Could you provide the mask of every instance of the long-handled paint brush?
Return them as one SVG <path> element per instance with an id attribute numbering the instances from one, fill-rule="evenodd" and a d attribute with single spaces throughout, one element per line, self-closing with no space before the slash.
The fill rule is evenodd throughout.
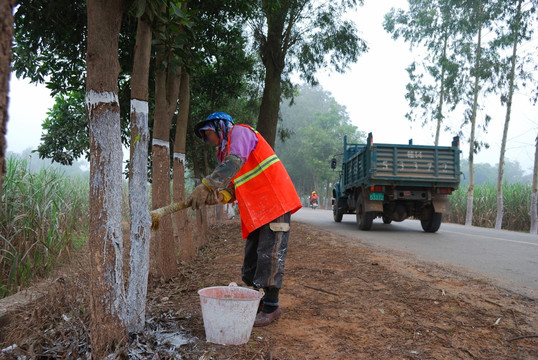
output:
<path id="1" fill-rule="evenodd" d="M 153 210 L 150 212 L 152 224 L 151 226 L 151 230 L 158 230 L 160 223 L 161 217 L 175 212 L 181 210 L 188 208 L 183 201 L 179 201 L 158 209 Z"/>

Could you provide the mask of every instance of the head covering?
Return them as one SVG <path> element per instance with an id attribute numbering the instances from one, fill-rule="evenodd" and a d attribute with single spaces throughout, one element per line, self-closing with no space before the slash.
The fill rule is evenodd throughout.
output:
<path id="1" fill-rule="evenodd" d="M 218 163 L 222 162 L 226 154 L 226 150 L 228 141 L 228 135 L 230 131 L 234 124 L 232 117 L 226 113 L 222 112 L 215 112 L 210 115 L 203 121 L 202 121 L 195 126 L 195 134 L 206 142 L 207 142 L 207 138 L 205 136 L 205 130 L 211 130 L 215 132 L 218 136 L 220 141 L 217 149 L 217 153 Z"/>

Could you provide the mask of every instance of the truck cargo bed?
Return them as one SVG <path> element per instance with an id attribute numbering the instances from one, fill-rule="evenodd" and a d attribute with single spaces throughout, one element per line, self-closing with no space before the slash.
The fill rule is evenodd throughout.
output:
<path id="1" fill-rule="evenodd" d="M 364 146 L 360 151 L 352 156 L 344 164 L 343 188 L 364 185 L 368 186 L 373 182 L 379 184 L 430 186 L 434 185 L 445 186 L 452 184 L 456 187 L 459 182 L 460 171 L 458 158 L 459 152 L 453 147 L 441 147 L 414 145 L 373 144 Z"/>

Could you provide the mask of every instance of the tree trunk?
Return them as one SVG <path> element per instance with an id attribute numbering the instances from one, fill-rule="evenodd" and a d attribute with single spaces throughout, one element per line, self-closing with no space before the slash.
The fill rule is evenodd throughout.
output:
<path id="1" fill-rule="evenodd" d="M 511 68 L 509 76 L 509 89 L 505 121 L 503 133 L 498 171 L 497 190 L 497 213 L 495 225 L 495 229 L 501 229 L 504 212 L 503 195 L 502 185 L 503 183 L 504 161 L 507 137 L 508 133 L 514 89 L 514 82 L 516 62 L 518 37 L 521 14 L 521 0 L 518 1 L 516 18 L 516 22 L 514 30 L 514 36 L 513 51 L 511 61 Z"/>
<path id="2" fill-rule="evenodd" d="M 538 135 L 535 140 L 535 152 L 533 173 L 533 177 L 531 194 L 530 215 L 531 223 L 530 234 L 538 234 L 538 203 L 537 199 L 538 187 Z"/>
<path id="3" fill-rule="evenodd" d="M 195 239 L 195 248 L 199 248 L 206 243 L 205 235 L 207 228 L 205 212 L 205 207 L 203 207 L 196 211 L 195 234 L 194 233 Z M 198 162 L 194 162 L 193 166 L 193 170 L 195 179 L 195 186 L 201 184 L 200 179 L 201 181 L 202 175 L 201 170 Z"/>
<path id="4" fill-rule="evenodd" d="M 281 76 L 284 68 L 287 45 L 283 43 L 283 31 L 286 18 L 286 10 L 281 8 L 274 7 L 264 1 L 263 5 L 267 20 L 268 25 L 267 27 L 266 42 L 260 51 L 263 63 L 266 71 L 265 76 L 264 89 L 258 119 L 257 129 L 273 149 L 275 144 L 281 93 Z"/>
<path id="5" fill-rule="evenodd" d="M 186 145 L 186 136 L 189 112 L 190 104 L 190 76 L 184 69 L 181 76 L 181 81 L 179 93 L 179 105 L 174 146 L 173 163 L 173 197 L 175 202 L 185 200 L 185 181 L 184 177 Z M 187 211 L 179 211 L 174 214 L 174 221 L 175 233 L 179 239 L 175 242 L 179 244 L 179 258 L 186 261 L 191 260 L 195 257 L 195 250 L 192 232 L 187 215 Z"/>
<path id="6" fill-rule="evenodd" d="M 149 135 L 148 120 L 148 84 L 152 34 L 151 21 L 147 13 L 138 19 L 137 35 L 134 56 L 133 71 L 131 79 L 131 136 L 129 186 L 129 201 L 131 218 L 130 229 L 130 264 L 129 283 L 127 299 L 128 331 L 133 332 L 140 332 L 144 330 L 147 288 L 149 269 L 149 253 L 151 220 L 148 207 L 147 168 Z"/>
<path id="7" fill-rule="evenodd" d="M 9 82 L 11 71 L 10 63 L 11 61 L 11 51 L 13 31 L 13 9 L 15 5 L 15 0 L 5 0 L 0 3 L 0 213 L 2 208 L 1 204 L 3 176 L 6 170 L 5 159 L 7 146 L 5 137 L 7 129 L 8 115 L 8 104 Z"/>
<path id="8" fill-rule="evenodd" d="M 123 157 L 121 143 L 120 110 L 117 92 L 117 83 L 120 68 L 118 58 L 118 41 L 123 9 L 121 0 L 88 0 L 87 5 L 88 29 L 87 52 L 87 84 L 86 103 L 90 132 L 90 225 L 89 238 L 90 260 L 90 334 L 93 358 L 102 358 L 126 339 L 125 314 L 125 302 L 123 271 L 122 206 L 122 163 Z"/>
<path id="9" fill-rule="evenodd" d="M 281 93 L 281 73 L 272 66 L 266 66 L 266 73 L 263 94 L 258 118 L 257 129 L 273 149 L 276 138 L 276 134 Z"/>
<path id="10" fill-rule="evenodd" d="M 441 124 L 443 120 L 443 107 L 445 92 L 445 64 L 441 64 L 442 68 L 440 84 L 440 94 L 439 103 L 437 108 L 436 119 L 436 132 L 434 145 L 437 146 L 439 145 L 439 140 L 440 134 Z M 444 63 L 446 58 L 447 40 L 448 36 L 447 31 L 445 28 L 443 48 L 443 53 L 442 58 Z"/>
<path id="11" fill-rule="evenodd" d="M 164 63 L 171 64 L 170 59 L 164 59 L 164 49 L 159 45 L 156 55 L 156 66 L 159 70 L 155 71 L 155 110 L 152 152 L 153 167 L 152 208 L 156 209 L 170 204 L 171 200 L 170 187 L 170 150 L 169 146 L 171 121 L 177 107 L 181 69 L 173 69 L 169 67 L 163 67 Z M 169 279 L 175 275 L 177 270 L 175 258 L 176 254 L 171 215 L 162 217 L 158 231 L 153 232 L 154 237 L 152 241 L 152 262 L 155 275 L 163 279 Z M 163 33 L 165 28 L 160 28 Z"/>
<path id="12" fill-rule="evenodd" d="M 476 117 L 478 104 L 479 86 L 479 80 L 478 69 L 480 68 L 481 52 L 481 36 L 482 28 L 480 22 L 478 30 L 478 34 L 476 54 L 475 65 L 475 73 L 474 92 L 473 105 L 471 117 L 471 128 L 469 158 L 469 185 L 467 203 L 465 226 L 472 226 L 474 193 L 474 147 L 475 139 Z M 479 3 L 479 19 L 481 19 L 482 13 L 482 7 Z"/>

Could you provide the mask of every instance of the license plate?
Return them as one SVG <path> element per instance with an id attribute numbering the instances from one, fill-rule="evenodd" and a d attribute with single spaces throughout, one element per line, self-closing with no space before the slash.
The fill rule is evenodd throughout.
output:
<path id="1" fill-rule="evenodd" d="M 384 200 L 384 193 L 370 193 L 370 200 Z"/>

